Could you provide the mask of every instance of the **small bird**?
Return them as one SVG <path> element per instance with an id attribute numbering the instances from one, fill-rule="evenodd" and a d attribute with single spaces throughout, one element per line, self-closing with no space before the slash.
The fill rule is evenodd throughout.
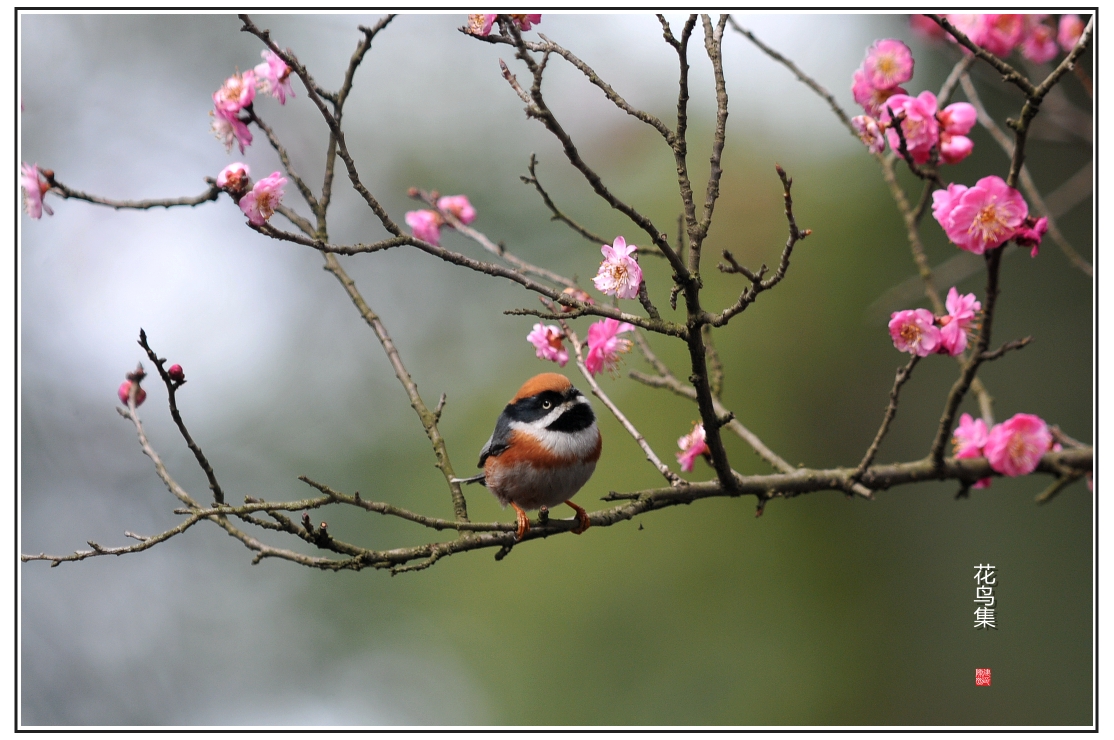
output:
<path id="1" fill-rule="evenodd" d="M 563 502 L 575 510 L 579 524 L 573 532 L 579 535 L 591 525 L 587 512 L 570 500 L 592 475 L 601 452 L 602 441 L 589 400 L 563 376 L 556 373 L 542 373 L 528 380 L 506 406 L 496 422 L 495 430 L 481 451 L 478 466 L 485 472 L 470 478 L 453 480 L 463 483 L 480 483 L 486 486 L 505 508 L 508 503 L 515 508 L 517 521 L 516 539 L 521 541 L 530 527 L 526 510 L 546 509 Z"/>

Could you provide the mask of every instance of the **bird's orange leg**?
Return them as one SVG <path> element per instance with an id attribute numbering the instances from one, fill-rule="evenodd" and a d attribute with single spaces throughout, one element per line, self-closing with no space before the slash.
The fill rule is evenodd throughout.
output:
<path id="1" fill-rule="evenodd" d="M 529 518 L 526 512 L 514 502 L 510 502 L 516 512 L 517 525 L 516 536 L 516 541 L 521 541 L 530 528 Z"/>
<path id="2" fill-rule="evenodd" d="M 571 531 L 575 534 L 581 534 L 591 526 L 589 517 L 587 511 L 570 500 L 566 500 L 564 503 L 574 509 L 579 523 L 578 527 L 572 530 Z"/>

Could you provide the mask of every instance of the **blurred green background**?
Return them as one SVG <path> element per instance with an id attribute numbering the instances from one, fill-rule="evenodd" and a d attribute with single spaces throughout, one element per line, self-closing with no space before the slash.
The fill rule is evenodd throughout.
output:
<path id="1" fill-rule="evenodd" d="M 722 725 L 1090 725 L 1093 719 L 1093 497 L 1080 482 L 1043 508 L 1032 503 L 1047 477 L 1002 480 L 957 502 L 955 484 L 902 487 L 864 503 L 831 491 L 772 503 L 758 520 L 751 499 L 701 501 L 579 536 L 531 542 L 496 563 L 490 550 L 451 557 L 422 574 L 321 573 L 273 560 L 252 568 L 248 551 L 214 527 L 201 527 L 143 554 L 71 564 L 20 566 L 20 721 L 26 725 Z M 55 216 L 21 221 L 21 552 L 60 552 L 125 544 L 124 530 L 153 535 L 180 520 L 127 423 L 114 412 L 116 386 L 143 355 L 134 342 L 141 326 L 158 352 L 186 369 L 178 404 L 230 497 L 303 498 L 297 474 L 436 516 L 451 516 L 450 502 L 424 435 L 375 339 L 315 253 L 252 233 L 227 198 L 192 210 L 118 212 L 48 197 Z M 731 107 L 721 197 L 705 253 L 706 307 L 734 302 L 743 281 L 713 269 L 723 247 L 750 266 L 775 263 L 786 233 L 775 161 L 793 177 L 796 220 L 814 234 L 797 248 L 787 279 L 716 335 L 726 369 L 725 405 L 786 460 L 815 467 L 856 464 L 876 431 L 896 368 L 902 364 L 878 315 L 920 304 L 875 302 L 915 273 L 901 221 L 873 160 L 813 93 L 730 29 L 723 44 Z M 540 177 L 562 208 L 597 232 L 641 244 L 645 237 L 595 198 L 500 77 L 497 60 L 513 54 L 460 35 L 461 15 L 404 15 L 380 35 L 359 72 L 344 122 L 365 182 L 400 222 L 410 186 L 468 195 L 480 214 L 474 226 L 528 260 L 589 281 L 600 259 L 597 248 L 556 222 L 518 177 L 536 151 Z M 257 65 L 261 46 L 230 16 L 20 15 L 21 159 L 54 169 L 62 183 L 110 197 L 170 197 L 197 193 L 232 157 L 208 134 L 210 95 L 232 71 Z M 501 311 L 537 305 L 532 295 L 409 249 L 341 259 L 390 330 L 427 403 L 449 396 L 441 427 L 458 474 L 467 474 L 502 405 L 527 376 L 550 369 L 524 340 L 534 320 Z M 984 368 L 998 418 L 1033 412 L 1085 442 L 1093 439 L 1092 283 L 1048 240 L 1035 261 L 1020 253 L 1005 259 L 994 343 L 1033 334 L 1032 345 Z M 554 111 L 613 190 L 673 234 L 679 207 L 671 156 L 655 132 L 614 109 L 574 70 L 553 60 L 545 91 Z M 739 21 L 818 78 L 854 116 L 849 80 L 874 38 L 903 38 L 917 59 L 910 93 L 939 88 L 958 52 L 914 37 L 904 16 L 738 16 Z M 572 49 L 633 103 L 672 120 L 677 65 L 652 16 L 545 15 L 538 30 Z M 300 56 L 325 88 L 334 88 L 369 16 L 274 16 L 255 19 Z M 957 366 L 939 356 L 919 364 L 878 461 L 923 457 Z M 667 462 L 697 415 L 694 405 L 624 378 L 644 363 L 631 353 L 619 377 L 601 382 Z M 592 510 L 606 492 L 661 484 L 635 444 L 597 401 L 606 446 L 598 470 L 576 501 Z M 292 103 L 256 102 L 310 183 L 320 183 L 326 130 L 298 82 Z M 1047 195 L 1091 160 L 1090 129 L 1045 125 L 1029 143 L 1034 179 Z M 173 427 L 157 382 L 142 410 L 152 442 L 179 482 L 204 500 L 205 481 Z M 697 184 L 705 178 L 714 101 L 708 61 L 694 42 L 690 156 Z M 375 548 L 421 543 L 427 532 L 373 515 L 327 513 L 334 535 Z M 333 242 L 373 241 L 384 233 L 341 177 L 330 225 Z M 998 631 L 973 630 L 974 565 L 997 565 Z M 974 156 L 944 174 L 964 184 L 1008 170 L 1005 154 L 979 129 Z M 1090 261 L 1092 202 L 1087 196 L 1058 221 L 1068 240 Z M 974 78 L 999 122 L 1019 109 L 1019 96 L 978 65 Z M 484 489 L 467 490 L 473 520 L 511 519 Z M 922 230 L 933 265 L 957 253 L 930 217 Z M 665 308 L 669 276 L 663 262 L 643 259 L 652 299 Z M 244 158 L 261 177 L 279 165 L 259 134 Z M 736 469 L 768 470 L 738 439 L 726 440 Z M 683 378 L 683 347 L 657 338 L 653 345 Z M 1087 122 L 1091 103 L 1074 77 L 1062 87 Z M 479 247 L 446 232 L 445 246 L 482 257 Z M 992 667 L 993 687 L 975 688 L 974 668 Z M 958 283 L 985 300 L 982 275 Z M 712 477 L 700 461 L 692 479 Z"/>

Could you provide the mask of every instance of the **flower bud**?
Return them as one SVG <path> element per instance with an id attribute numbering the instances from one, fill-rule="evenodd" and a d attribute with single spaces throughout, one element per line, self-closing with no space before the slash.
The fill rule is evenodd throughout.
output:
<path id="1" fill-rule="evenodd" d="M 118 396 L 121 402 L 127 405 L 133 382 L 132 380 L 125 380 L 118 389 Z M 137 383 L 137 388 L 135 402 L 136 407 L 140 406 L 144 401 L 147 394 Z"/>
<path id="2" fill-rule="evenodd" d="M 178 364 L 173 364 L 168 370 L 168 375 L 173 382 L 181 384 L 185 381 L 183 368 Z"/>
<path id="3" fill-rule="evenodd" d="M 415 198 L 419 197 L 420 193 L 419 189 L 415 187 L 409 187 L 407 193 L 408 197 Z"/>

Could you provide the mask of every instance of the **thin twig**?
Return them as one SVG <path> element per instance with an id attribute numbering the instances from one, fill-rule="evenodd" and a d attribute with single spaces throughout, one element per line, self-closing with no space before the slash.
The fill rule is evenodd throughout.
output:
<path id="1" fill-rule="evenodd" d="M 873 461 L 893 419 L 896 414 L 900 389 L 909 378 L 914 368 L 921 358 L 915 354 L 906 365 L 897 371 L 894 383 L 889 396 L 889 402 L 882 422 L 873 441 L 852 476 L 853 479 L 858 480 Z"/>
<path id="2" fill-rule="evenodd" d="M 686 481 L 669 469 L 656 454 L 640 432 L 611 400 L 599 385 L 584 363 L 580 342 L 576 334 L 562 321 L 562 328 L 574 350 L 576 357 L 576 363 L 578 368 L 591 387 L 593 394 L 602 401 L 620 423 L 635 440 L 645 454 L 647 459 L 672 486 L 686 485 Z"/>
<path id="3" fill-rule="evenodd" d="M 171 415 L 181 434 L 206 476 L 215 502 L 219 504 L 224 502 L 224 495 L 211 465 L 201 449 L 193 439 L 186 427 L 176 404 L 176 391 L 185 381 L 181 383 L 173 381 L 164 367 L 165 359 L 160 358 L 149 346 L 145 332 L 141 327 L 139 337 L 139 343 L 155 366 L 168 392 L 168 401 Z"/>
<path id="4" fill-rule="evenodd" d="M 557 220 L 562 222 L 589 241 L 597 245 L 607 244 L 607 240 L 597 235 L 573 220 L 557 208 L 547 191 L 543 188 L 538 179 L 535 170 L 537 162 L 535 154 L 531 152 L 530 161 L 528 166 L 529 176 L 519 176 L 523 183 L 533 185 L 552 214 L 551 220 Z"/>
<path id="5" fill-rule="evenodd" d="M 168 208 L 180 206 L 192 207 L 217 200 L 222 191 L 211 178 L 205 178 L 210 187 L 203 193 L 197 196 L 166 199 L 148 199 L 135 201 L 111 199 L 89 194 L 70 188 L 51 176 L 49 182 L 52 193 L 66 199 L 80 200 L 117 209 L 146 210 L 154 208 Z"/>

